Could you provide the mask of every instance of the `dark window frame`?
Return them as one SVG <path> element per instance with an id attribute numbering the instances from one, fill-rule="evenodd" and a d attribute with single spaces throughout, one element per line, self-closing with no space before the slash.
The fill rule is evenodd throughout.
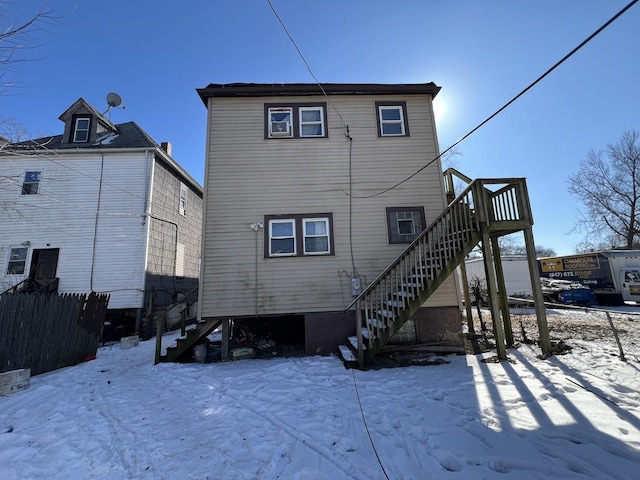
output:
<path id="1" fill-rule="evenodd" d="M 264 103 L 264 138 L 268 140 L 287 139 L 309 139 L 328 138 L 328 123 L 326 102 L 307 102 L 303 103 Z M 322 108 L 322 114 L 323 135 L 315 136 L 302 136 L 300 130 L 300 108 Z M 269 109 L 275 108 L 288 108 L 292 109 L 292 116 L 291 125 L 292 131 L 290 136 L 270 136 L 270 124 Z"/>
<path id="2" fill-rule="evenodd" d="M 409 137 L 410 135 L 406 101 L 376 101 L 375 104 L 376 120 L 378 137 L 382 138 L 386 138 Z M 382 129 L 382 120 L 380 114 L 380 107 L 397 107 L 401 109 L 402 115 L 402 122 L 404 129 L 404 133 L 397 135 L 387 134 L 383 134 Z"/>
<path id="3" fill-rule="evenodd" d="M 410 206 L 406 207 L 386 207 L 386 218 L 388 241 L 389 244 L 409 244 L 413 242 L 417 236 L 421 234 L 427 226 L 426 221 L 425 208 L 422 206 Z M 406 220 L 395 218 L 393 214 L 402 213 L 408 213 L 406 212 L 419 213 L 419 219 L 422 225 L 418 225 L 411 239 L 407 238 L 403 239 L 398 238 L 403 234 L 394 232 L 393 228 L 393 224 L 399 220 Z M 413 216 L 411 220 L 416 220 Z M 407 237 L 409 235 L 402 235 Z"/>
<path id="4" fill-rule="evenodd" d="M 289 214 L 277 215 L 264 215 L 264 259 L 310 257 L 335 256 L 334 234 L 333 217 L 333 213 L 320 212 L 322 213 Z M 304 239 L 303 220 L 324 219 L 328 219 L 328 223 L 329 251 L 325 253 L 304 253 Z M 290 254 L 271 254 L 271 221 L 275 220 L 292 220 L 294 223 L 294 246 L 295 252 Z"/>
<path id="5" fill-rule="evenodd" d="M 21 195 L 37 195 L 40 189 L 40 185 L 42 178 L 42 170 L 31 170 L 25 172 L 25 175 L 21 191 Z M 29 174 L 37 174 L 37 181 L 29 180 Z"/>

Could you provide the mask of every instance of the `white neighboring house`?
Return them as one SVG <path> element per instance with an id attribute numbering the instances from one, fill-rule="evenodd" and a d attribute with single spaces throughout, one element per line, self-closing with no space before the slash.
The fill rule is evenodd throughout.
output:
<path id="1" fill-rule="evenodd" d="M 168 305 L 196 287 L 198 282 L 202 212 L 202 187 L 171 156 L 170 143 L 159 145 L 134 122 L 114 124 L 81 98 L 59 117 L 64 124 L 64 134 L 21 142 L 0 144 L 0 290 L 31 291 L 43 290 L 64 293 L 110 292 L 109 317 L 126 328 L 135 328 L 142 317 L 153 288 L 155 306 Z"/>
<path id="2" fill-rule="evenodd" d="M 502 255 L 501 260 L 504 276 L 505 284 L 508 296 L 532 295 L 532 289 L 527 258 L 526 255 Z M 484 267 L 484 259 L 480 257 L 466 260 L 465 265 L 467 273 L 467 279 L 470 283 L 474 277 L 481 279 L 486 286 L 486 277 Z"/>

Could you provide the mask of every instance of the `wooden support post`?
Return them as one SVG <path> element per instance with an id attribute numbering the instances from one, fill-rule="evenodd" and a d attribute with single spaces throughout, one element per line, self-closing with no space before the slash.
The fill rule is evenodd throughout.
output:
<path id="1" fill-rule="evenodd" d="M 500 250 L 497 237 L 491 237 L 492 247 L 492 252 L 495 264 L 495 268 L 498 287 L 500 308 L 502 313 L 502 317 L 505 334 L 506 347 L 513 347 L 514 343 L 514 339 L 512 325 L 510 315 L 508 297 L 505 281 Z"/>
<path id="2" fill-rule="evenodd" d="M 466 312 L 468 327 L 469 334 L 475 335 L 475 331 L 472 312 L 471 297 L 470 299 L 469 287 L 466 268 L 465 262 L 464 261 L 460 263 L 460 268 L 463 291 Z"/>
<path id="3" fill-rule="evenodd" d="M 221 361 L 225 361 L 229 359 L 229 345 L 230 323 L 231 319 L 223 319 L 222 322 L 222 329 L 221 352 Z"/>
<path id="4" fill-rule="evenodd" d="M 500 318 L 500 313 L 497 290 L 495 268 L 493 261 L 493 256 L 491 252 L 491 241 L 487 229 L 483 227 L 483 244 L 485 275 L 486 275 L 489 305 L 491 312 L 498 359 L 501 360 L 507 360 L 507 355 L 502 322 Z"/>
<path id="5" fill-rule="evenodd" d="M 621 360 L 626 362 L 626 360 L 621 343 L 619 339 L 618 332 L 616 328 L 614 326 L 610 315 L 608 311 L 607 310 L 606 314 L 608 321 L 613 333 L 619 349 L 620 353 L 620 358 Z"/>
<path id="6" fill-rule="evenodd" d="M 362 331 L 362 312 L 361 308 L 360 301 L 356 301 L 356 333 L 358 353 L 358 361 L 359 369 L 364 369 L 364 349 Z"/>
<path id="7" fill-rule="evenodd" d="M 156 320 L 155 330 L 156 328 L 156 341 L 155 360 L 155 364 L 158 364 L 160 361 L 162 349 L 162 319 L 160 314 Z M 154 289 L 152 288 L 149 301 L 149 322 L 152 322 L 154 313 L 153 311 L 154 295 Z"/>
<path id="8" fill-rule="evenodd" d="M 185 336 L 186 332 L 186 319 L 187 311 L 188 309 L 186 304 L 185 303 L 184 307 L 180 313 L 181 317 L 181 336 Z"/>
<path id="9" fill-rule="evenodd" d="M 534 304 L 537 320 L 541 348 L 544 356 L 549 358 L 552 354 L 552 350 L 547 320 L 538 267 L 538 263 L 536 258 L 534 238 L 532 231 L 532 227 L 524 228 L 524 237 L 531 282 Z"/>

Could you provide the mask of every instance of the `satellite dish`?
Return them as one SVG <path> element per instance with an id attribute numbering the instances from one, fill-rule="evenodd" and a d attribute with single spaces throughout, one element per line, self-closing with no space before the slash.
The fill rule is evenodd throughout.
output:
<path id="1" fill-rule="evenodd" d="M 122 103 L 122 98 L 116 93 L 110 92 L 112 93 L 108 93 L 107 98 L 107 103 L 110 107 L 114 108 L 120 106 Z"/>

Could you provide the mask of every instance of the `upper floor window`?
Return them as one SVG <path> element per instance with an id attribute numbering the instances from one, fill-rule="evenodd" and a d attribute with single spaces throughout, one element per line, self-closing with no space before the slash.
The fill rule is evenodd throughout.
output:
<path id="1" fill-rule="evenodd" d="M 267 226 L 265 238 L 265 257 L 327 255 L 333 255 L 333 236 L 332 213 L 326 214 L 302 214 L 265 216 L 265 225 Z"/>
<path id="2" fill-rule="evenodd" d="M 90 118 L 86 117 L 76 118 L 75 121 L 73 135 L 73 143 L 89 142 L 90 122 Z"/>
<path id="3" fill-rule="evenodd" d="M 406 102 L 376 102 L 376 111 L 378 123 L 378 136 L 409 136 L 409 131 L 406 112 Z"/>
<path id="4" fill-rule="evenodd" d="M 309 103 L 307 104 L 265 104 L 265 138 L 310 138 L 327 137 L 326 103 Z"/>
<path id="5" fill-rule="evenodd" d="M 187 197 L 187 188 L 185 184 L 181 183 L 180 186 L 179 208 L 179 213 L 182 215 L 186 215 Z"/>
<path id="6" fill-rule="evenodd" d="M 7 267 L 7 275 L 24 274 L 26 269 L 26 263 L 28 248 L 24 247 L 19 247 L 10 249 L 8 266 Z"/>
<path id="7" fill-rule="evenodd" d="M 38 193 L 41 176 L 41 171 L 27 171 L 25 174 L 25 178 L 22 187 L 21 195 L 34 195 Z"/>
<path id="8" fill-rule="evenodd" d="M 424 208 L 422 207 L 388 207 L 386 210 L 387 216 L 388 238 L 390 244 L 405 243 L 410 243 L 423 231 L 426 226 Z"/>

